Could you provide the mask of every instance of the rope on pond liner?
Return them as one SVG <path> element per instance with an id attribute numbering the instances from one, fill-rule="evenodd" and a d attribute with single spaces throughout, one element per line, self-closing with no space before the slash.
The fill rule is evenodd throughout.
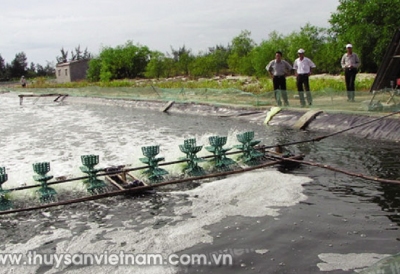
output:
<path id="1" fill-rule="evenodd" d="M 333 171 L 342 173 L 350 176 L 357 177 L 368 180 L 375 181 L 381 183 L 399 184 L 400 186 L 400 180 L 383 179 L 383 178 L 368 176 L 363 174 L 355 173 L 348 171 L 336 168 L 328 165 L 300 160 L 291 158 L 287 158 L 275 157 L 276 159 L 280 159 L 297 163 L 302 164 L 319 167 Z"/>
<path id="2" fill-rule="evenodd" d="M 329 137 L 331 137 L 345 132 L 374 122 L 379 121 L 385 118 L 398 114 L 400 114 L 400 110 L 395 112 L 391 113 L 375 119 L 356 125 L 346 129 L 342 130 L 329 134 L 306 140 L 293 142 L 281 144 L 279 144 L 279 146 L 283 147 L 298 144 L 313 142 L 317 142 Z M 278 145 L 273 145 L 271 146 L 263 146 L 264 149 L 273 148 L 277 146 Z"/>

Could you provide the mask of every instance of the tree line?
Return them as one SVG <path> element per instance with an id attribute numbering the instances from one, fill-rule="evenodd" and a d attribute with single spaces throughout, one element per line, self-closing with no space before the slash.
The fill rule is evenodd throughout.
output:
<path id="1" fill-rule="evenodd" d="M 177 49 L 171 48 L 171 53 L 164 53 L 157 51 L 151 51 L 148 47 L 133 43 L 129 41 L 124 45 L 113 48 L 104 48 L 99 55 L 90 61 L 88 79 L 94 81 L 107 81 L 115 79 L 143 77 L 151 78 L 170 77 L 181 75 L 193 77 L 208 77 L 221 74 L 236 74 L 260 77 L 266 75 L 265 66 L 273 59 L 277 50 L 282 51 L 285 59 L 292 63 L 297 57 L 297 50 L 301 48 L 305 49 L 307 57 L 311 58 L 317 66 L 314 72 L 319 73 L 339 74 L 342 70 L 340 64 L 341 57 L 345 52 L 345 45 L 351 43 L 355 52 L 359 55 L 361 62 L 360 72 L 375 73 L 395 32 L 399 27 L 400 13 L 394 11 L 400 10 L 400 0 L 340 0 L 336 12 L 332 13 L 329 21 L 331 28 L 322 28 L 308 24 L 286 36 L 276 31 L 269 34 L 268 38 L 257 44 L 252 40 L 250 31 L 244 30 L 227 45 L 217 45 L 209 47 L 206 51 L 194 54 L 184 46 Z"/>
<path id="2" fill-rule="evenodd" d="M 151 50 L 146 46 L 127 41 L 124 45 L 120 45 L 116 47 L 104 47 L 96 57 L 86 51 L 81 51 L 79 45 L 68 59 L 68 52 L 61 49 L 61 56 L 56 57 L 57 63 L 83 59 L 90 59 L 87 77 L 89 81 L 109 81 L 117 79 L 129 79 L 141 77 L 153 78 L 181 76 L 196 77 L 209 77 L 222 74 L 236 74 L 261 77 L 266 75 L 265 66 L 273 59 L 277 50 L 282 51 L 285 59 L 292 63 L 297 57 L 297 50 L 301 48 L 305 49 L 307 57 L 311 58 L 317 66 L 315 73 L 325 73 L 336 74 L 341 73 L 340 60 L 345 51 L 345 45 L 351 43 L 355 52 L 359 55 L 362 64 L 360 68 L 362 72 L 373 73 L 377 71 L 385 52 L 400 21 L 400 13 L 394 12 L 400 9 L 400 0 L 340 0 L 336 11 L 329 18 L 330 28 L 323 28 L 307 24 L 298 30 L 285 35 L 275 31 L 269 34 L 267 38 L 258 44 L 251 38 L 251 31 L 243 30 L 226 45 L 216 44 L 201 52 L 195 54 L 184 45 L 176 49 L 172 47 L 170 53 Z M 54 75 L 54 68 L 49 64 L 44 67 L 32 64 L 28 67 L 26 55 L 22 52 L 18 54 L 11 64 L 5 64 L 0 54 L 0 78 L 9 77 L 20 77 L 22 73 L 29 76 Z"/>
<path id="3" fill-rule="evenodd" d="M 25 76 L 26 78 L 45 77 L 55 77 L 55 66 L 53 62 L 49 62 L 44 66 L 37 64 L 36 65 L 32 62 L 28 65 L 26 53 L 22 52 L 16 54 L 15 58 L 10 63 L 6 63 L 0 53 L 0 81 L 8 81 L 14 79 L 18 79 L 22 76 Z M 81 49 L 79 44 L 75 49 L 75 51 L 67 51 L 62 48 L 61 51 L 61 56 L 57 56 L 56 59 L 57 63 L 63 63 L 78 60 L 87 59 L 87 60 L 91 58 L 91 54 L 88 52 L 87 47 L 83 52 Z M 70 58 L 69 53 L 71 53 Z"/>
<path id="4" fill-rule="evenodd" d="M 26 53 L 22 52 L 16 54 L 15 58 L 10 63 L 6 63 L 4 59 L 0 53 L 0 81 L 8 81 L 17 79 L 23 76 L 28 78 L 41 77 L 54 77 L 55 70 L 54 68 L 54 64 L 48 62 L 45 66 L 39 64 L 35 64 L 32 62 L 28 65 Z"/>

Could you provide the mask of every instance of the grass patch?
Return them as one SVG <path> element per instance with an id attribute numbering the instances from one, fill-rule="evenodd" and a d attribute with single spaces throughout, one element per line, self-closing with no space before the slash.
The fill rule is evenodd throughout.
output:
<path id="1" fill-rule="evenodd" d="M 263 108 L 267 106 L 276 105 L 273 88 L 272 79 L 265 77 L 261 78 L 233 76 L 217 77 L 210 79 L 203 79 L 194 80 L 182 77 L 167 79 L 126 79 L 107 82 L 91 82 L 83 81 L 68 83 L 56 83 L 54 79 L 50 80 L 42 78 L 38 78 L 28 84 L 28 88 L 21 88 L 19 84 L 14 84 L 13 90 L 19 92 L 29 92 L 41 94 L 46 93 L 66 93 L 71 96 L 88 97 L 96 97 L 141 100 L 152 100 L 205 103 L 217 105 L 229 105 L 257 107 Z M 314 75 L 310 77 L 310 87 L 313 98 L 313 108 L 337 111 L 365 111 L 360 108 L 361 103 L 371 100 L 372 95 L 369 91 L 374 81 L 374 75 L 367 75 L 359 74 L 356 79 L 356 103 L 348 103 L 345 89 L 344 76 L 320 75 Z M 299 107 L 300 103 L 298 97 L 295 77 L 290 75 L 287 79 L 287 90 L 290 107 Z M 383 102 L 388 99 L 376 97 Z M 7 91 L 7 86 L 3 86 Z"/>
<path id="2" fill-rule="evenodd" d="M 39 76 L 27 84 L 31 88 L 77 88 L 94 87 L 92 86 L 107 88 L 134 87 L 148 87 L 152 86 L 163 89 L 199 89 L 203 88 L 220 89 L 236 89 L 255 94 L 261 94 L 266 92 L 273 91 L 272 79 L 265 77 L 261 78 L 245 77 L 219 79 L 207 79 L 191 80 L 186 78 L 158 79 L 141 79 L 129 80 L 131 79 L 116 80 L 108 82 L 94 82 L 82 81 L 66 83 L 57 83 L 54 79 L 50 80 Z M 314 92 L 332 90 L 342 91 L 346 89 L 343 76 L 325 76 L 320 77 L 317 75 L 314 77 L 310 77 L 310 89 Z M 359 91 L 368 91 L 374 82 L 374 77 L 356 77 L 356 89 Z M 287 77 L 287 90 L 297 90 L 296 84 L 296 80 L 294 76 Z"/>

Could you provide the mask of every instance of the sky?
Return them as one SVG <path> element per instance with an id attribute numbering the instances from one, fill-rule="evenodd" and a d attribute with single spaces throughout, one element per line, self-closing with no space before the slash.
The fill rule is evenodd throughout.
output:
<path id="1" fill-rule="evenodd" d="M 17 53 L 24 52 L 29 62 L 44 66 L 48 63 L 56 63 L 56 57 L 61 56 L 61 50 L 74 51 L 79 45 L 81 50 L 87 50 L 95 56 L 99 54 L 103 47 L 116 47 L 129 41 L 164 53 L 171 53 L 171 48 L 178 49 L 184 46 L 194 54 L 216 45 L 227 45 L 244 30 L 250 31 L 252 39 L 258 44 L 268 39 L 268 35 L 274 31 L 284 35 L 297 31 L 308 23 L 320 27 L 330 27 L 328 20 L 339 4 L 339 0 L 229 0 L 97 0 L 1 0 L 0 27 L 0 54 L 6 63 L 11 63 Z"/>

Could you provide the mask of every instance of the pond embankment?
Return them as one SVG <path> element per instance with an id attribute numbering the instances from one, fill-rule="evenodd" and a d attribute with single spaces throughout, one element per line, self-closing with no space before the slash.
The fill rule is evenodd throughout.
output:
<path id="1" fill-rule="evenodd" d="M 396 112 L 389 113 L 371 112 L 341 112 L 312 108 L 283 108 L 269 121 L 268 126 L 279 126 L 292 128 L 307 112 L 312 111 L 321 110 L 321 112 L 309 118 L 301 130 L 318 131 L 329 134 L 335 132 L 344 131 L 343 134 L 350 134 L 360 138 L 366 138 L 374 140 L 379 140 L 392 141 L 396 142 L 400 141 L 400 113 Z M 197 103 L 185 103 L 169 102 L 153 100 L 137 100 L 115 99 L 76 97 L 69 97 L 65 100 L 69 103 L 82 104 L 97 104 L 112 105 L 120 107 L 131 107 L 151 109 L 163 113 L 178 113 L 183 114 L 198 115 L 203 117 L 210 116 L 225 118 L 239 119 L 263 125 L 266 117 L 272 107 L 247 107 L 231 105 L 221 105 Z"/>

